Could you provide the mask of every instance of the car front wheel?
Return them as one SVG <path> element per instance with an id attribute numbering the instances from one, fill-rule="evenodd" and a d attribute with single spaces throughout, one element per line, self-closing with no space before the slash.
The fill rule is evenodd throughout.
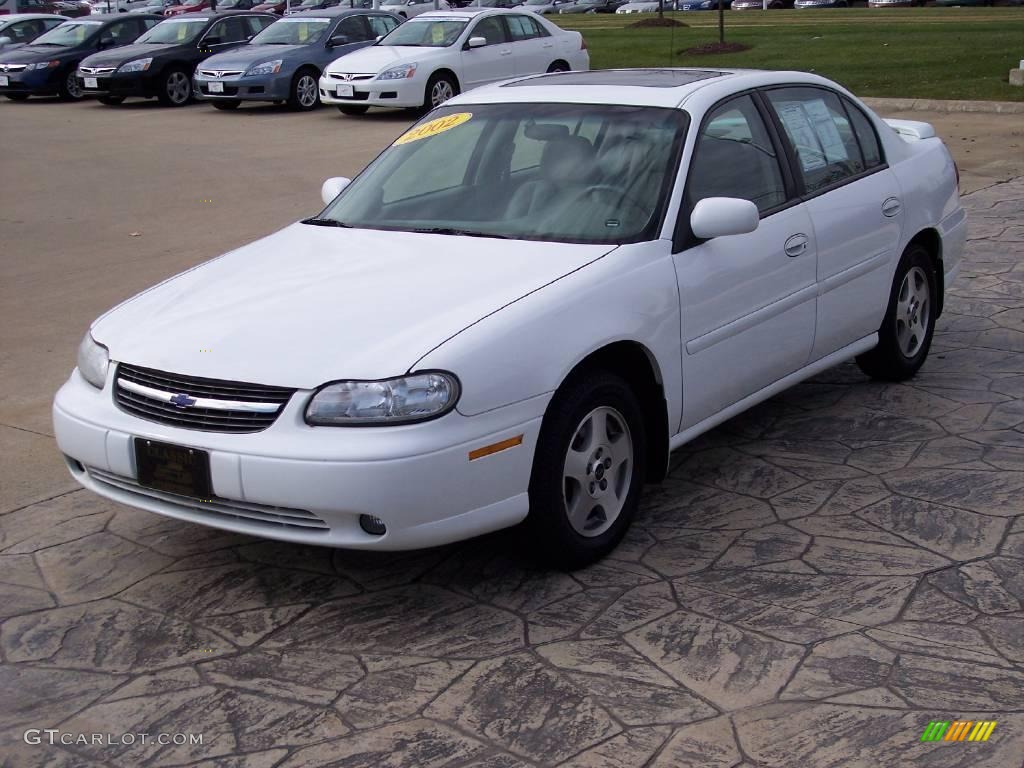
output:
<path id="1" fill-rule="evenodd" d="M 531 534 L 530 544 L 549 564 L 566 569 L 579 568 L 603 557 L 617 545 L 628 528 L 639 502 L 645 474 L 646 438 L 641 408 L 634 393 L 624 380 L 611 373 L 596 371 L 578 375 L 559 390 L 549 407 L 538 439 L 529 489 L 530 510 L 526 525 Z"/>
<path id="2" fill-rule="evenodd" d="M 425 102 L 424 106 L 428 109 L 434 109 L 455 96 L 459 94 L 459 86 L 449 75 L 443 74 L 433 74 L 428 82 L 425 91 Z"/>
<path id="3" fill-rule="evenodd" d="M 873 378 L 888 381 L 902 381 L 914 376 L 927 358 L 933 336 L 938 295 L 936 270 L 927 250 L 919 245 L 912 245 L 905 252 L 898 265 L 885 317 L 879 331 L 879 343 L 875 348 L 857 357 L 857 363 L 862 371 Z"/>
<path id="4" fill-rule="evenodd" d="M 83 95 L 83 91 L 77 80 L 74 69 L 66 74 L 59 87 L 59 97 L 63 100 L 68 101 L 81 99 Z"/>
<path id="5" fill-rule="evenodd" d="M 158 92 L 158 98 L 162 105 L 176 107 L 183 106 L 189 102 L 192 96 L 191 80 L 185 71 L 176 68 L 168 71 L 164 76 L 162 86 Z"/>
<path id="6" fill-rule="evenodd" d="M 320 105 L 319 94 L 318 77 L 314 71 L 306 69 L 297 73 L 293 80 L 288 104 L 291 109 L 301 111 L 309 111 Z"/>

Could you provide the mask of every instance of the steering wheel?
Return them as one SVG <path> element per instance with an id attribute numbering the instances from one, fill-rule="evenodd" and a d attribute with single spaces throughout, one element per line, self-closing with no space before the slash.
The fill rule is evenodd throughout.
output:
<path id="1" fill-rule="evenodd" d="M 605 195 L 613 199 L 612 211 L 618 211 L 627 206 L 631 206 L 642 220 L 648 218 L 650 213 L 643 205 L 628 193 L 619 188 L 605 184 L 598 184 L 581 191 L 571 200 L 567 207 L 585 202 L 587 198 L 596 195 Z M 619 218 L 626 218 L 624 215 Z"/>

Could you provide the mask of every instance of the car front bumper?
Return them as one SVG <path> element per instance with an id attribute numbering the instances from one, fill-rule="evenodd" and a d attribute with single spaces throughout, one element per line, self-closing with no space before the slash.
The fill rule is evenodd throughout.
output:
<path id="1" fill-rule="evenodd" d="M 5 73 L 0 73 L 0 77 L 7 77 L 7 85 L 0 85 L 0 94 L 27 95 L 51 95 L 59 93 L 60 76 L 58 74 L 61 68 L 56 67 L 48 69 Z"/>
<path id="2" fill-rule="evenodd" d="M 241 76 L 218 78 L 209 78 L 197 74 L 193 79 L 194 93 L 198 99 L 211 101 L 222 100 L 279 101 L 285 101 L 290 97 L 292 72 L 267 75 Z M 223 88 L 223 92 L 211 92 L 210 87 L 211 83 L 219 83 Z"/>
<path id="3" fill-rule="evenodd" d="M 381 81 L 374 79 L 348 81 L 337 79 L 327 72 L 319 78 L 319 89 L 321 102 L 332 105 L 391 107 L 400 107 L 404 108 L 419 107 L 424 105 L 426 82 L 418 73 L 411 78 Z M 341 97 L 337 95 L 339 87 L 351 87 L 354 94 L 350 97 Z"/>
<path id="4" fill-rule="evenodd" d="M 56 395 L 53 407 L 55 436 L 73 477 L 86 488 L 112 500 L 174 518 L 259 537 L 335 547 L 384 550 L 416 549 L 457 541 L 516 524 L 528 513 L 527 493 L 534 449 L 548 396 L 537 397 L 469 418 L 455 410 L 439 419 L 414 425 L 357 428 L 309 427 L 302 417 L 312 392 L 297 391 L 272 426 L 257 433 L 231 434 L 184 429 L 141 419 L 117 408 L 112 397 L 113 366 L 103 391 L 89 385 L 76 370 Z M 136 436 L 208 451 L 214 498 L 209 502 L 140 487 L 133 447 Z M 522 435 L 522 443 L 472 461 L 469 452 Z M 381 518 L 388 530 L 379 537 L 363 531 L 358 519 L 364 514 Z"/>
<path id="5" fill-rule="evenodd" d="M 80 71 L 75 74 L 79 84 L 85 96 L 108 96 L 121 98 L 134 97 L 140 97 L 151 98 L 157 95 L 157 86 L 154 78 L 150 77 L 148 72 L 134 73 L 113 73 L 102 75 L 83 75 Z M 94 78 L 97 82 L 97 87 L 86 87 L 86 78 Z"/>

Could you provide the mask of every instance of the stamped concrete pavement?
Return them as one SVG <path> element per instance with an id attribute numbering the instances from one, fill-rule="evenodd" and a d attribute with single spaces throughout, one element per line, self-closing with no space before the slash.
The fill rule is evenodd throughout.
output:
<path id="1" fill-rule="evenodd" d="M 651 491 L 627 539 L 610 559 L 574 574 L 548 573 L 515 553 L 518 543 L 507 532 L 458 546 L 400 555 L 369 555 L 271 543 L 167 520 L 74 491 L 0 515 L 0 753 L 11 766 L 231 766 L 237 768 L 522 768 L 526 766 L 769 767 L 1020 766 L 1024 745 L 1024 178 L 968 195 L 972 235 L 968 260 L 941 319 L 929 362 L 911 384 L 872 384 L 849 364 L 810 381 L 713 431 L 674 456 L 671 478 Z M 28 729 L 59 729 L 62 734 L 202 733 L 203 744 L 25 744 Z M 997 720 L 987 743 L 923 743 L 918 739 L 930 720 Z"/>

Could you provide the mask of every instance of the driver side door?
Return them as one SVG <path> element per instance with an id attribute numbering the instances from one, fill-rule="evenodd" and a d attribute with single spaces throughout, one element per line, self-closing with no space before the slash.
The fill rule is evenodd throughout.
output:
<path id="1" fill-rule="evenodd" d="M 462 89 L 465 90 L 515 76 L 514 60 L 512 46 L 508 39 L 506 28 L 500 16 L 491 16 L 482 19 L 476 23 L 467 38 L 466 48 L 461 52 L 462 62 Z M 482 47 L 468 48 L 468 40 L 475 37 L 483 37 L 488 43 Z"/>
<path id="2" fill-rule="evenodd" d="M 723 102 L 708 113 L 700 127 L 688 173 L 673 255 L 680 297 L 683 383 L 683 411 L 680 430 L 687 429 L 806 365 L 813 345 L 816 307 L 816 255 L 814 232 L 806 206 L 799 200 L 778 138 L 767 119 L 764 106 L 748 93 Z M 756 203 L 760 218 L 758 228 L 751 233 L 701 240 L 693 236 L 688 222 L 696 202 L 709 197 L 742 198 Z"/>

